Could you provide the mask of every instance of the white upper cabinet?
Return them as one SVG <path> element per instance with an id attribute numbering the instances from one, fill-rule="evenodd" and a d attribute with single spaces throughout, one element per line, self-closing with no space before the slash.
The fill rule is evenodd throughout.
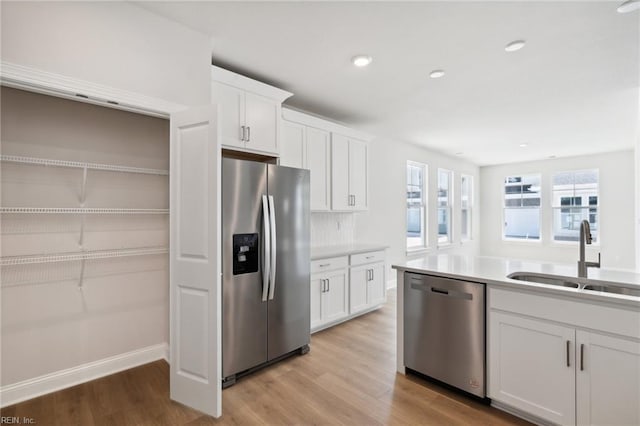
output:
<path id="1" fill-rule="evenodd" d="M 367 188 L 368 184 L 368 149 L 367 142 L 371 136 L 319 118 L 285 108 L 283 108 L 283 126 L 280 165 L 310 169 L 311 195 L 311 211 L 343 211 L 366 210 L 368 206 Z"/>
<path id="2" fill-rule="evenodd" d="M 225 148 L 275 156 L 279 156 L 280 146 L 281 103 L 292 94 L 287 92 L 218 67 L 212 66 L 212 102 L 219 105 L 219 122 L 222 136 L 221 145 Z"/>
<path id="3" fill-rule="evenodd" d="M 366 142 L 339 134 L 332 133 L 332 209 L 341 211 L 364 210 L 368 209 L 368 195 L 367 191 L 368 173 L 368 148 Z"/>

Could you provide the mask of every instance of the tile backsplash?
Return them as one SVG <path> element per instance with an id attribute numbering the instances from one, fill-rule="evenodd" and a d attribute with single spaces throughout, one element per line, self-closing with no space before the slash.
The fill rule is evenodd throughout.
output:
<path id="1" fill-rule="evenodd" d="M 319 212 L 311 214 L 311 246 L 314 247 L 334 245 L 342 245 L 354 243 L 355 237 L 355 215 L 352 213 L 324 213 Z"/>

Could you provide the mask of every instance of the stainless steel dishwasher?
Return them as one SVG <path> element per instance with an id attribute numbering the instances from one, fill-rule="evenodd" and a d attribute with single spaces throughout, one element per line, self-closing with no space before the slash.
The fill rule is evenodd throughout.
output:
<path id="1" fill-rule="evenodd" d="M 482 398 L 485 398 L 485 284 L 406 272 L 404 286 L 404 364 L 408 368 Z"/>

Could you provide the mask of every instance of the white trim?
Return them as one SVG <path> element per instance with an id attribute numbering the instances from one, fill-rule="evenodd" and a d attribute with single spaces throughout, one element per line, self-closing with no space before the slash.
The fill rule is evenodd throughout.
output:
<path id="1" fill-rule="evenodd" d="M 277 101 L 281 103 L 286 99 L 294 95 L 293 93 L 286 91 L 247 77 L 219 67 L 212 65 L 211 68 L 211 76 L 214 81 L 231 86 L 239 89 L 248 91 Z"/>
<path id="2" fill-rule="evenodd" d="M 295 110 L 289 107 L 282 107 L 282 118 L 285 120 L 322 130 L 340 134 L 352 138 L 369 142 L 374 138 L 374 136 L 345 126 L 308 113 Z"/>
<path id="3" fill-rule="evenodd" d="M 4 61 L 2 61 L 0 67 L 0 85 L 73 100 L 157 117 L 168 118 L 171 113 L 184 109 L 183 105 L 177 104 L 140 94 L 82 80 Z"/>
<path id="4" fill-rule="evenodd" d="M 166 359 L 168 348 L 167 342 L 155 345 L 81 365 L 12 384 L 0 387 L 0 407 L 5 407 L 46 394 L 109 375 L 157 360 Z"/>

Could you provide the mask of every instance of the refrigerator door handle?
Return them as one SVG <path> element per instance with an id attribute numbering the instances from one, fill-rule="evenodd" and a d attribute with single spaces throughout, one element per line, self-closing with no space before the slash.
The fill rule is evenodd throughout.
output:
<path id="1" fill-rule="evenodd" d="M 262 301 L 266 303 L 268 294 L 271 263 L 271 249 L 270 226 L 270 218 L 267 197 L 266 195 L 262 195 L 263 217 L 263 225 L 264 229 L 263 234 L 263 255 L 262 260 L 263 278 Z"/>
<path id="2" fill-rule="evenodd" d="M 276 260 L 277 255 L 276 238 L 276 222 L 275 215 L 274 200 L 273 196 L 269 195 L 269 207 L 270 215 L 269 213 L 270 223 L 271 253 L 270 281 L 269 296 L 269 300 L 273 300 L 275 291 L 276 277 Z"/>

